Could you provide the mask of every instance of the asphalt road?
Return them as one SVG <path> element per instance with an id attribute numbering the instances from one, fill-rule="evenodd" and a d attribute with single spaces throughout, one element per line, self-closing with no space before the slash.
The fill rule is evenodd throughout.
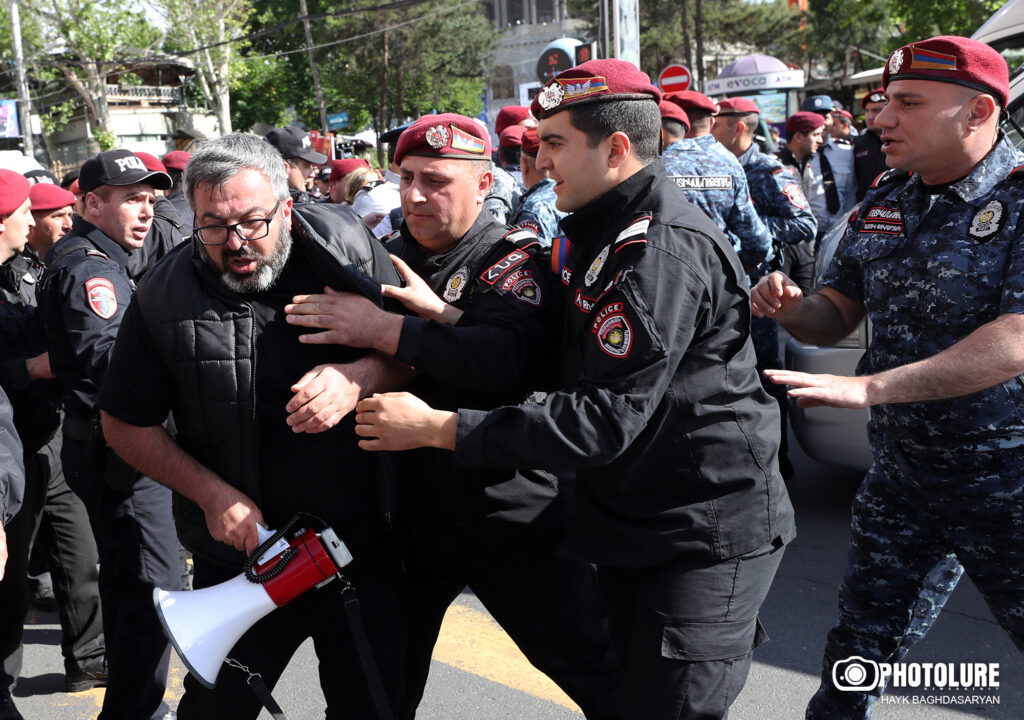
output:
<path id="1" fill-rule="evenodd" d="M 799 537 L 789 548 L 761 615 L 772 641 L 759 649 L 746 687 L 731 710 L 731 720 L 777 720 L 802 718 L 805 704 L 815 689 L 824 638 L 835 617 L 836 589 L 842 576 L 848 535 L 848 505 L 858 479 L 854 474 L 814 462 L 794 451 L 797 477 L 789 484 L 797 511 Z M 422 720 L 567 720 L 582 717 L 549 681 L 531 668 L 467 590 L 450 612 L 437 650 L 430 680 L 418 717 Z M 1024 659 L 996 624 L 976 589 L 965 577 L 930 635 L 913 650 L 908 660 L 922 663 L 978 662 L 999 664 L 1000 686 L 983 692 L 999 704 L 933 705 L 919 702 L 933 693 L 905 691 L 884 698 L 874 713 L 875 720 L 962 720 L 966 718 L 1024 719 Z M 95 717 L 102 701 L 102 689 L 71 695 L 62 692 L 62 668 L 59 651 L 59 631 L 54 615 L 33 616 L 27 626 L 24 676 L 15 691 L 15 700 L 27 719 L 68 720 Z M 323 705 L 311 643 L 303 645 L 274 693 L 289 719 L 323 718 Z M 175 660 L 167 697 L 173 706 L 180 694 L 184 670 Z"/>

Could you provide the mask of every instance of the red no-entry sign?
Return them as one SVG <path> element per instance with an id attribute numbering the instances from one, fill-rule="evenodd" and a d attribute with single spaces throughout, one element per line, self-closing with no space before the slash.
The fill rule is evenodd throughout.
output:
<path id="1" fill-rule="evenodd" d="M 658 77 L 658 83 L 663 92 L 668 92 L 683 91 L 689 89 L 692 81 L 690 71 L 684 66 L 677 64 L 671 64 L 664 68 L 660 73 Z"/>

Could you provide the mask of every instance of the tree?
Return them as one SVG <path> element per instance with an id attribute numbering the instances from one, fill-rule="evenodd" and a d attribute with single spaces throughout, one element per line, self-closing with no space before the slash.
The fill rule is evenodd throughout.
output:
<path id="1" fill-rule="evenodd" d="M 139 58 L 148 58 L 159 45 L 162 33 L 146 19 L 143 11 L 129 9 L 113 0 L 37 0 L 28 6 L 29 13 L 36 15 L 46 41 L 64 49 L 59 55 L 36 54 L 34 64 L 58 71 L 66 83 L 79 94 L 92 121 L 93 134 L 102 149 L 113 147 L 117 141 L 112 129 L 107 99 L 107 83 L 110 76 L 129 72 L 139 66 Z"/>
<path id="2" fill-rule="evenodd" d="M 167 49 L 196 57 L 197 77 L 203 94 L 210 102 L 218 121 L 221 135 L 232 132 L 230 89 L 232 79 L 237 73 L 234 60 L 244 44 L 228 41 L 245 34 L 253 8 L 248 0 L 153 0 L 154 6 L 166 21 L 168 29 Z"/>
<path id="3" fill-rule="evenodd" d="M 908 42 L 924 39 L 941 34 L 969 36 L 1003 4 L 1004 0 L 945 0 L 939 4 L 932 0 L 887 0 L 890 12 L 903 29 L 903 34 L 899 41 L 891 44 L 890 50 Z"/>

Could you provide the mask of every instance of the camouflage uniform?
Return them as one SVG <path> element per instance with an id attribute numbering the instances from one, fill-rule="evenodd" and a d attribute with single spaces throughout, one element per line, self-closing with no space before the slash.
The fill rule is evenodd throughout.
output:
<path id="1" fill-rule="evenodd" d="M 523 195 L 520 206 L 509 224 L 529 229 L 535 233 L 544 247 L 550 247 L 554 238 L 562 234 L 559 227 L 559 221 L 568 214 L 555 209 L 556 196 L 553 189 L 555 181 L 549 178 L 544 178 L 535 184 Z"/>
<path id="2" fill-rule="evenodd" d="M 875 406 L 868 424 L 874 462 L 854 501 L 850 555 L 839 599 L 839 624 L 828 634 L 821 687 L 808 706 L 807 718 L 866 718 L 883 686 L 869 693 L 836 691 L 831 680 L 831 664 L 855 654 L 875 661 L 898 662 L 927 629 L 959 577 L 958 559 L 978 586 L 998 622 L 1024 651 L 1024 482 L 1021 453 L 1024 442 L 1024 383 L 1017 377 L 990 388 L 947 400 Z M 874 325 L 872 342 L 858 366 L 858 374 L 871 374 L 931 357 L 1004 313 L 1024 313 L 1024 228 L 1020 224 L 1024 201 L 1024 172 L 1015 171 L 1024 161 L 1004 137 L 967 177 L 930 196 L 919 178 L 893 170 L 878 179 L 851 224 L 823 283 L 864 305 Z"/>
<path id="3" fill-rule="evenodd" d="M 771 235 L 753 208 L 746 176 L 735 157 L 710 134 L 696 138 L 676 140 L 663 150 L 662 159 L 670 179 L 682 189 L 687 199 L 712 219 L 726 234 L 748 272 L 772 257 Z"/>
<path id="4" fill-rule="evenodd" d="M 496 164 L 492 169 L 493 175 L 493 183 L 484 203 L 484 207 L 489 210 L 499 223 L 508 224 L 508 220 L 515 214 L 521 200 L 522 190 L 511 175 Z"/>

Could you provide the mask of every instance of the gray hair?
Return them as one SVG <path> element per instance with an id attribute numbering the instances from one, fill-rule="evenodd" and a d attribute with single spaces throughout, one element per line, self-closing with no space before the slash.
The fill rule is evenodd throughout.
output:
<path id="1" fill-rule="evenodd" d="M 182 174 L 182 187 L 191 209 L 195 211 L 194 193 L 197 185 L 206 183 L 219 188 L 244 169 L 254 169 L 267 176 L 276 200 L 283 200 L 289 196 L 285 165 L 279 152 L 262 137 L 250 134 L 235 133 L 204 142 L 191 158 Z"/>

